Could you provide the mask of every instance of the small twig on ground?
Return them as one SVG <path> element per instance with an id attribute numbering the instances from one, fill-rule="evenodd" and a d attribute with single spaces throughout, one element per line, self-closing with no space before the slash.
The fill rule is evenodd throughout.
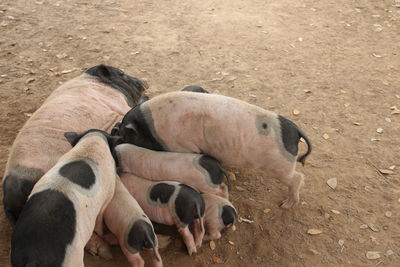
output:
<path id="1" fill-rule="evenodd" d="M 367 158 L 367 163 L 369 163 L 369 165 L 370 165 L 376 170 L 379 175 L 385 179 L 387 178 L 380 172 L 379 168 L 375 165 L 368 159 Z"/>

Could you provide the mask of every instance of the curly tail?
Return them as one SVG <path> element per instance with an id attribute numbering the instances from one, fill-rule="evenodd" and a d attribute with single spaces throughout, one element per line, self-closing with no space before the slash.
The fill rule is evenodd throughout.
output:
<path id="1" fill-rule="evenodd" d="M 301 163 L 302 163 L 303 167 L 304 166 L 307 156 L 311 153 L 312 149 L 312 145 L 310 140 L 309 139 L 302 130 L 298 129 L 299 136 L 304 139 L 308 147 L 307 151 L 296 160 Z"/>

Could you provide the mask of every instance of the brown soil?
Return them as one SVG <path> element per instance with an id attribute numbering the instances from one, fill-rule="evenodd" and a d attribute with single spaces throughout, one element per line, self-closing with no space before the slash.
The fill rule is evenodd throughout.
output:
<path id="1" fill-rule="evenodd" d="M 241 99 L 284 115 L 300 125 L 313 141 L 314 151 L 304 167 L 297 166 L 308 177 L 301 193 L 302 203 L 292 210 L 282 210 L 277 206 L 286 194 L 285 186 L 265 175 L 245 170 L 236 170 L 236 179 L 231 197 L 241 216 L 253 220 L 253 224 L 239 223 L 236 232 L 223 235 L 213 252 L 206 243 L 196 256 L 190 256 L 171 245 L 161 253 L 166 266 L 203 266 L 212 264 L 212 256 L 217 256 L 228 266 L 398 266 L 400 258 L 400 115 L 391 115 L 391 106 L 400 106 L 400 12 L 395 0 L 375 1 L 257 0 L 187 1 L 99 1 L 1 0 L 0 5 L 0 120 L 0 172 L 4 171 L 9 149 L 18 131 L 31 113 L 35 111 L 50 92 L 61 83 L 80 74 L 82 70 L 101 62 L 122 68 L 131 75 L 149 79 L 151 95 L 179 89 L 188 84 L 198 84 L 211 91 Z M 7 266 L 9 261 L 10 227 L 1 208 L 0 215 L 0 266 Z M 105 261 L 86 255 L 87 266 L 128 266 L 123 256 L 116 247 L 113 261 Z M 381 251 L 379 259 L 369 261 L 366 257 L 366 251 Z M 375 168 L 385 169 L 397 165 L 392 175 L 380 175 Z M 338 185 L 335 191 L 325 183 L 330 178 L 337 178 Z M 321 235 L 313 236 L 306 234 L 309 228 L 321 229 Z M 379 230 L 360 229 L 361 224 L 373 223 Z M 70 73 L 57 75 L 53 72 L 73 69 Z M 297 117 L 292 114 L 293 108 L 301 111 Z M 383 134 L 376 133 L 377 128 L 383 128 Z M 395 255 L 384 256 L 389 249 Z M 344 240 L 344 247 L 339 246 L 339 240 Z M 391 217 L 384 216 L 387 211 L 392 212 Z M 245 188 L 240 193 L 235 186 Z M 266 214 L 262 212 L 267 208 L 272 210 Z M 329 139 L 322 138 L 325 133 L 329 135 Z"/>

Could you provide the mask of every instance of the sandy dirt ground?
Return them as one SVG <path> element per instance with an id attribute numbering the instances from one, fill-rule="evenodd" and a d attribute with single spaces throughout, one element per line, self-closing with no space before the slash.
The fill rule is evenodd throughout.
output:
<path id="1" fill-rule="evenodd" d="M 165 266 L 205 266 L 215 264 L 227 266 L 399 266 L 400 254 L 400 115 L 393 114 L 400 105 L 400 6 L 395 0 L 377 1 L 357 0 L 300 0 L 296 1 L 282 0 L 160 1 L 98 0 L 39 1 L 0 0 L 0 173 L 4 171 L 10 147 L 18 131 L 31 114 L 58 85 L 78 75 L 88 67 L 102 63 L 122 68 L 130 75 L 148 79 L 150 96 L 179 89 L 188 84 L 198 84 L 212 92 L 235 97 L 281 114 L 297 123 L 313 140 L 314 150 L 304 167 L 296 167 L 308 177 L 301 193 L 301 203 L 291 211 L 278 208 L 286 193 L 285 186 L 265 174 L 240 169 L 234 170 L 236 177 L 231 197 L 241 216 L 254 223 L 238 223 L 237 232 L 225 234 L 212 251 L 206 242 L 196 256 L 189 256 L 172 244 L 161 252 Z M 11 227 L 0 210 L 0 266 L 9 266 Z M 105 261 L 89 255 L 85 256 L 86 266 L 129 266 L 119 250 L 115 247 L 113 260 Z M 368 251 L 378 251 L 380 258 L 372 260 L 365 257 Z M 337 187 L 333 190 L 326 183 L 331 178 L 337 178 Z M 317 235 L 306 234 L 310 228 L 323 231 Z M 383 175 L 377 169 L 390 170 L 390 174 Z M 293 115 L 295 108 L 300 114 Z"/>

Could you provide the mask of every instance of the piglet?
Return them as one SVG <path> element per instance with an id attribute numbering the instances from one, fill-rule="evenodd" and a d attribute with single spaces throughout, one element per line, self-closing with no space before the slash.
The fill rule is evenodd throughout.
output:
<path id="1" fill-rule="evenodd" d="M 120 176 L 122 182 L 126 187 L 132 196 L 137 200 L 139 204 L 152 221 L 170 226 L 175 225 L 178 231 L 182 237 L 187 248 L 189 255 L 197 252 L 197 248 L 201 247 L 202 240 L 204 235 L 204 228 L 203 219 L 205 208 L 204 200 L 198 191 L 186 185 L 176 182 L 171 181 L 155 182 L 141 178 L 129 173 L 122 173 Z M 189 225 L 193 223 L 194 227 L 194 237 L 189 229 Z"/>
<path id="2" fill-rule="evenodd" d="M 80 135 L 73 133 L 66 133 L 67 138 L 74 147 L 59 159 L 57 163 L 35 185 L 27 201 L 15 226 L 11 242 L 11 260 L 12 266 L 39 266 L 43 267 L 58 266 L 84 266 L 83 259 L 85 246 L 94 231 L 99 235 L 103 234 L 103 221 L 102 216 L 104 211 L 114 194 L 116 172 L 115 163 L 110 148 L 115 145 L 115 138 L 108 135 L 104 132 L 96 130 L 91 130 Z"/>
<path id="3" fill-rule="evenodd" d="M 124 172 L 128 172 L 140 177 L 156 181 L 166 180 L 169 181 L 176 181 L 192 187 L 201 192 L 216 194 L 223 197 L 228 197 L 228 193 L 226 185 L 222 182 L 224 177 L 226 177 L 226 173 L 217 160 L 209 156 L 199 154 L 189 153 L 159 152 L 129 144 L 120 144 L 115 149 L 119 163 L 118 170 Z"/>
<path id="4" fill-rule="evenodd" d="M 282 208 L 290 208 L 299 201 L 299 192 L 304 180 L 304 175 L 295 170 L 296 160 L 302 163 L 311 152 L 311 143 L 305 134 L 291 121 L 270 111 L 230 97 L 219 95 L 186 91 L 181 91 L 159 95 L 130 110 L 124 117 L 119 127 L 119 133 L 123 138 L 125 142 L 130 143 L 153 150 L 164 151 L 199 153 L 209 155 L 216 159 L 225 167 L 239 167 L 259 169 L 270 175 L 279 179 L 289 188 L 288 198 L 282 202 Z M 308 146 L 308 151 L 298 158 L 298 145 L 300 138 L 304 139 Z"/>
<path id="5" fill-rule="evenodd" d="M 235 231 L 236 228 L 234 224 L 237 218 L 237 213 L 235 208 L 232 203 L 228 200 L 212 194 L 204 193 L 202 196 L 205 202 L 205 214 L 204 219 L 205 233 L 204 240 L 210 240 L 219 239 L 221 236 L 221 231 L 228 229 Z"/>
<path id="6" fill-rule="evenodd" d="M 153 262 L 154 262 L 153 266 L 162 267 L 162 262 L 158 250 L 158 241 L 151 222 L 137 202 L 129 193 L 118 177 L 117 176 L 115 187 L 115 192 L 111 201 L 104 212 L 104 221 L 109 230 L 116 236 L 122 250 L 132 267 L 144 267 L 144 262 L 139 253 L 143 249 L 151 249 L 154 255 Z M 108 237 L 107 239 L 112 242 L 112 237 Z"/>

